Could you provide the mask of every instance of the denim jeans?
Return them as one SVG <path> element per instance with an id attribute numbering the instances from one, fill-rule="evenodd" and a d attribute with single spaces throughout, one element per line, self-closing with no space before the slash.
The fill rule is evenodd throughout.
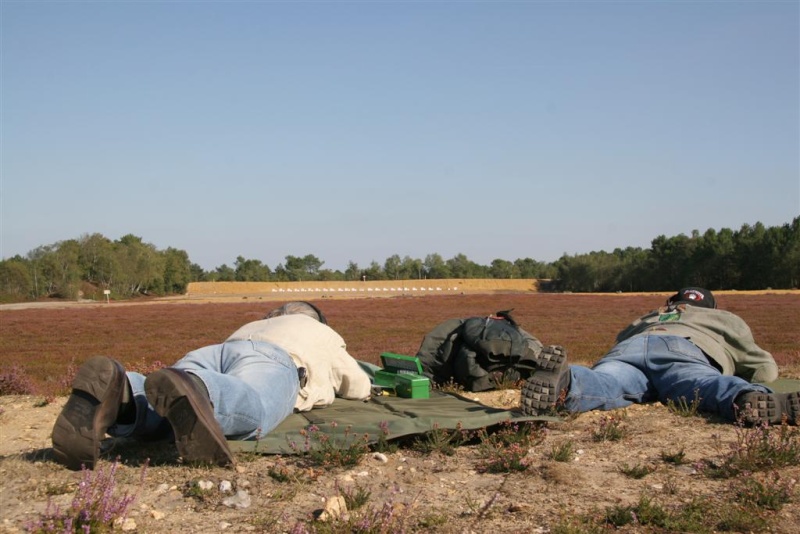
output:
<path id="1" fill-rule="evenodd" d="M 698 396 L 700 410 L 717 414 L 731 421 L 737 420 L 733 402 L 739 394 L 746 391 L 772 392 L 768 387 L 750 383 L 740 377 L 724 375 L 710 363 L 704 353 L 685 337 L 645 334 L 632 337 L 617 344 L 592 368 L 574 365 L 570 367 L 571 383 L 565 406 L 569 411 L 582 412 L 598 409 L 609 410 L 625 407 L 635 403 L 658 401 L 664 403 L 668 401 L 679 402 L 682 397 L 689 404 Z"/>
<path id="2" fill-rule="evenodd" d="M 227 438 L 235 440 L 254 439 L 271 431 L 292 413 L 299 389 L 298 371 L 293 361 L 284 349 L 270 343 L 245 340 L 204 347 L 189 353 L 172 366 L 199 377 L 206 386 L 214 411 L 215 418 Z M 144 390 L 146 377 L 140 373 L 128 372 L 127 376 L 131 387 L 136 405 L 136 421 L 132 424 L 118 424 L 109 429 L 109 434 L 116 436 L 155 437 L 165 428 L 164 421 L 147 401 Z"/>

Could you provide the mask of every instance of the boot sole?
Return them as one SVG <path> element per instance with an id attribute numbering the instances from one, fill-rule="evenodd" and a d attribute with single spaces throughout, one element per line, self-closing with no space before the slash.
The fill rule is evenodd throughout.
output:
<path id="1" fill-rule="evenodd" d="M 521 390 L 520 407 L 523 412 L 528 415 L 537 415 L 554 411 L 560 398 L 561 392 L 558 386 L 564 374 L 569 372 L 566 354 L 562 347 L 549 347 L 547 351 L 542 351 L 536 362 L 539 368 L 524 384 Z"/>
<path id="2" fill-rule="evenodd" d="M 90 359 L 80 368 L 72 384 L 72 393 L 57 419 L 52 432 L 53 454 L 55 461 L 73 470 L 79 470 L 83 467 L 93 470 L 99 458 L 101 442 L 105 436 L 107 430 L 116 420 L 126 384 L 125 370 L 120 363 L 107 357 L 98 356 Z"/>
<path id="3" fill-rule="evenodd" d="M 788 424 L 793 425 L 800 424 L 800 392 L 793 392 L 788 394 L 774 393 L 748 393 L 747 400 L 751 405 L 750 409 L 742 408 L 745 423 L 750 424 L 757 424 L 761 423 L 778 424 L 782 423 L 785 415 Z"/>
<path id="4" fill-rule="evenodd" d="M 173 428 L 176 446 L 181 457 L 186 461 L 192 463 L 206 463 L 226 466 L 234 463 L 234 458 L 228 446 L 227 441 L 213 415 L 213 408 L 209 400 L 198 391 L 192 380 L 186 373 L 170 368 L 165 368 L 148 376 L 145 382 L 145 391 L 148 400 L 158 414 L 167 419 Z"/>

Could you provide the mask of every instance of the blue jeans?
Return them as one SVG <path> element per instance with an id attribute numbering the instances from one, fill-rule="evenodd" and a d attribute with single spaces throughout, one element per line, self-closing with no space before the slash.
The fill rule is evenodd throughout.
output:
<path id="1" fill-rule="evenodd" d="M 583 412 L 597 409 L 610 410 L 625 407 L 635 403 L 658 401 L 666 404 L 668 400 L 679 403 L 682 397 L 689 404 L 698 396 L 700 410 L 717 414 L 731 421 L 737 420 L 733 402 L 739 394 L 746 391 L 772 392 L 768 387 L 750 383 L 740 377 L 724 375 L 711 364 L 703 352 L 686 338 L 674 336 L 652 335 L 645 333 L 632 337 L 617 344 L 592 368 L 574 365 L 570 367 L 571 381 L 565 407 L 571 412 Z"/>
<path id="2" fill-rule="evenodd" d="M 233 440 L 255 439 L 268 433 L 292 413 L 299 389 L 298 371 L 295 364 L 285 350 L 270 343 L 246 340 L 226 342 L 222 344 L 209 346 L 190 352 L 172 366 L 199 377 L 207 388 L 216 419 L 226 437 Z M 147 401 L 144 388 L 146 377 L 140 373 L 128 372 L 127 376 L 132 390 L 136 407 L 136 421 L 132 424 L 117 424 L 109 429 L 109 434 L 116 436 L 155 437 L 164 427 L 164 421 Z"/>

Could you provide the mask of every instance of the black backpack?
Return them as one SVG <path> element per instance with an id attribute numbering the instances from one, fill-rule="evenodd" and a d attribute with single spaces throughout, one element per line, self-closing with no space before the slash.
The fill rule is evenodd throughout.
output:
<path id="1" fill-rule="evenodd" d="M 439 324 L 424 337 L 417 354 L 421 361 L 424 373 L 437 384 L 457 383 L 469 391 L 477 392 L 494 389 L 500 379 L 507 381 L 525 380 L 536 369 L 535 360 L 543 349 L 542 342 L 518 326 L 508 310 L 483 317 L 474 317 L 463 319 L 452 319 Z"/>

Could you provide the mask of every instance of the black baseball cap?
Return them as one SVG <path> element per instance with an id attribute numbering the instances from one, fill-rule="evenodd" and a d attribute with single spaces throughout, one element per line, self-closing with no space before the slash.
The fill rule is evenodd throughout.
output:
<path id="1" fill-rule="evenodd" d="M 712 309 L 716 308 L 716 303 L 713 294 L 707 289 L 696 287 L 687 287 L 679 290 L 676 294 L 671 296 L 667 301 L 667 305 L 682 304 L 686 304 L 694 306 L 708 308 Z"/>

